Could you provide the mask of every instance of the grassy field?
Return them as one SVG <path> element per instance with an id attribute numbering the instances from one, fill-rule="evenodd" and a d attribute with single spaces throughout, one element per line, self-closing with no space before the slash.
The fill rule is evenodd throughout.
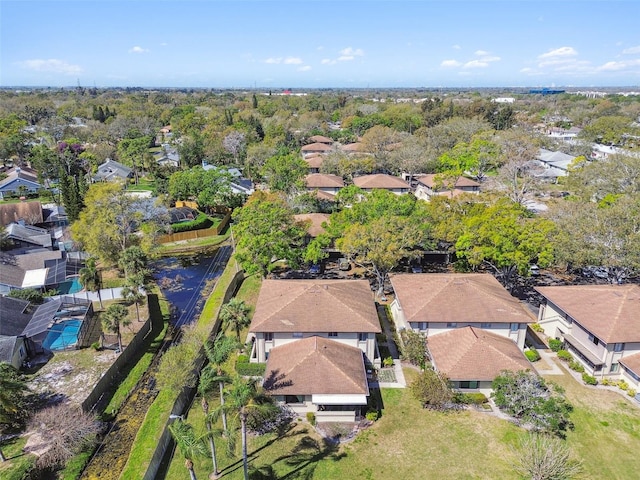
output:
<path id="1" fill-rule="evenodd" d="M 4 480 L 22 480 L 32 468 L 37 458 L 31 454 L 23 454 L 22 449 L 26 443 L 26 437 L 16 438 L 0 443 L 0 448 L 7 460 L 6 462 L 0 462 L 0 477 Z"/>
<path id="2" fill-rule="evenodd" d="M 352 441 L 336 449 L 326 446 L 306 422 L 298 422 L 295 428 L 279 439 L 272 435 L 251 438 L 249 448 L 251 465 L 257 468 L 269 466 L 275 470 L 275 478 L 354 479 L 436 479 L 520 479 L 514 471 L 520 440 L 527 432 L 490 414 L 473 411 L 442 413 L 425 410 L 411 397 L 408 390 L 384 389 L 382 393 L 384 404 L 383 417 L 370 428 L 362 432 Z M 568 434 L 567 442 L 576 457 L 582 460 L 585 469 L 580 479 L 601 480 L 637 478 L 640 467 L 640 410 L 615 392 L 587 389 L 568 375 L 549 377 L 566 388 L 567 396 L 576 408 L 572 416 L 576 429 Z M 218 458 L 225 478 L 231 480 L 243 478 L 240 457 L 230 458 L 221 453 Z M 166 479 L 177 480 L 185 477 L 184 459 L 177 451 Z M 195 463 L 198 477 L 206 478 L 212 468 L 210 458 L 198 458 Z M 196 400 L 187 420 L 203 432 L 202 414 Z M 416 375 L 414 370 L 405 370 L 408 381 Z M 220 452 L 226 447 L 218 438 L 217 445 Z"/>

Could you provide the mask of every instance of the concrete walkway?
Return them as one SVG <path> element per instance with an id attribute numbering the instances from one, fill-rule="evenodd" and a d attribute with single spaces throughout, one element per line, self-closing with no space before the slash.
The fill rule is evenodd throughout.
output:
<path id="1" fill-rule="evenodd" d="M 394 373 L 396 378 L 396 382 L 382 382 L 374 381 L 368 383 L 371 388 L 406 388 L 406 380 L 402 369 L 402 365 L 400 360 L 394 360 Z"/>
<path id="2" fill-rule="evenodd" d="M 541 368 L 544 365 L 537 365 L 538 362 L 532 364 L 534 368 L 539 375 L 564 375 L 565 372 L 558 366 L 555 360 L 555 355 L 549 350 L 544 350 L 540 349 L 542 350 L 537 350 L 543 362 L 550 367 L 549 369 Z"/>

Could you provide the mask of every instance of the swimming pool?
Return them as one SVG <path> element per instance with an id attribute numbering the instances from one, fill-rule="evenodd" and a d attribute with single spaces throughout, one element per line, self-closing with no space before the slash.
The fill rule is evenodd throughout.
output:
<path id="1" fill-rule="evenodd" d="M 52 351 L 58 350 L 62 350 L 75 345 L 77 343 L 79 331 L 82 324 L 82 320 L 66 320 L 52 326 L 43 342 L 43 347 Z"/>

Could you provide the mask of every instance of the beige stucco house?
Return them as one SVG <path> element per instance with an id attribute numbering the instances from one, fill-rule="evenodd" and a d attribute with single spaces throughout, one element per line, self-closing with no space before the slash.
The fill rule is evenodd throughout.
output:
<path id="1" fill-rule="evenodd" d="M 445 181 L 439 179 L 437 174 L 424 174 L 416 177 L 416 182 L 415 196 L 420 199 L 428 201 L 434 196 L 446 196 L 451 198 L 466 193 L 478 194 L 480 190 L 480 184 L 470 179 L 461 176 L 456 179 L 455 183 L 449 184 Z"/>
<path id="2" fill-rule="evenodd" d="M 588 285 L 537 287 L 536 289 L 544 298 L 539 310 L 538 322 L 547 336 L 564 341 L 565 346 L 584 367 L 587 372 L 599 379 L 626 379 L 635 389 L 640 389 L 640 286 L 633 284 L 625 285 Z"/>
<path id="3" fill-rule="evenodd" d="M 469 326 L 485 330 L 512 340 L 522 351 L 525 341 L 527 324 L 534 322 L 534 318 L 529 314 L 518 300 L 509 294 L 497 280 L 489 274 L 393 274 L 390 279 L 395 293 L 395 298 L 391 305 L 391 311 L 397 330 L 410 329 L 424 334 L 429 337 L 455 329 Z"/>
<path id="4" fill-rule="evenodd" d="M 354 185 L 367 192 L 378 189 L 384 189 L 398 195 L 409 193 L 411 190 L 409 184 L 402 179 L 391 175 L 383 174 L 373 174 L 369 175 L 364 175 L 352 178 Z"/>

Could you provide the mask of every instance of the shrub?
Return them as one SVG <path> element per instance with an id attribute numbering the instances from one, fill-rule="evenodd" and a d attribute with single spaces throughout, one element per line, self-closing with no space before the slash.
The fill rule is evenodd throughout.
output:
<path id="1" fill-rule="evenodd" d="M 402 340 L 401 347 L 402 358 L 417 366 L 424 368 L 427 359 L 426 346 L 426 339 L 423 334 L 409 330 L 402 330 L 401 333 Z"/>
<path id="2" fill-rule="evenodd" d="M 385 357 L 383 361 L 383 366 L 385 367 L 389 367 L 393 366 L 393 358 L 389 356 L 387 357 Z"/>
<path id="3" fill-rule="evenodd" d="M 635 397 L 636 393 L 637 393 L 635 389 L 630 388 L 627 390 L 627 394 L 631 397 Z"/>
<path id="4" fill-rule="evenodd" d="M 312 412 L 307 412 L 306 415 L 307 421 L 313 426 L 317 425 L 316 424 L 316 418 L 314 413 Z"/>
<path id="5" fill-rule="evenodd" d="M 585 384 L 592 385 L 597 385 L 598 382 L 596 378 L 586 373 L 582 373 L 582 379 Z"/>
<path id="6" fill-rule="evenodd" d="M 620 380 L 617 382 L 617 386 L 621 389 L 625 391 L 629 388 L 629 386 L 625 380 Z"/>
<path id="7" fill-rule="evenodd" d="M 183 222 L 171 224 L 171 229 L 173 233 L 176 233 L 188 231 L 203 229 L 211 227 L 213 224 L 212 220 L 204 213 L 200 212 L 197 217 L 193 220 L 187 222 Z"/>
<path id="8" fill-rule="evenodd" d="M 557 352 L 561 350 L 563 343 L 561 340 L 555 339 L 550 339 L 549 342 L 549 347 L 553 352 Z"/>
<path id="9" fill-rule="evenodd" d="M 367 420 L 368 420 L 372 422 L 378 421 L 377 420 L 379 416 L 377 411 L 368 411 L 365 416 Z"/>
<path id="10" fill-rule="evenodd" d="M 571 354 L 568 351 L 564 350 L 560 349 L 562 350 L 558 350 L 557 354 L 558 358 L 564 361 L 568 362 L 572 360 L 573 360 L 573 358 Z"/>
<path id="11" fill-rule="evenodd" d="M 524 352 L 528 360 L 533 363 L 539 360 L 540 360 L 540 356 L 536 349 L 532 348 Z"/>
<path id="12" fill-rule="evenodd" d="M 531 325 L 532 330 L 533 330 L 536 332 L 541 333 L 545 330 L 537 323 L 535 323 Z"/>
<path id="13" fill-rule="evenodd" d="M 266 367 L 266 363 L 240 363 L 236 362 L 235 369 L 238 374 L 242 376 L 263 376 L 265 372 Z"/>
<path id="14" fill-rule="evenodd" d="M 569 363 L 569 368 L 579 373 L 583 373 L 584 371 L 584 367 L 580 363 L 575 360 L 571 360 Z"/>
<path id="15" fill-rule="evenodd" d="M 484 394 L 477 392 L 471 393 L 456 393 L 454 400 L 457 403 L 469 405 L 480 405 L 484 404 L 488 402 L 488 398 Z"/>
<path id="16" fill-rule="evenodd" d="M 249 358 L 247 355 L 243 354 L 239 355 L 238 356 L 236 362 L 238 364 L 244 364 L 249 363 Z"/>
<path id="17" fill-rule="evenodd" d="M 606 378 L 604 378 L 603 380 L 602 378 L 601 384 L 604 386 L 608 386 L 612 385 L 612 381 Z"/>
<path id="18" fill-rule="evenodd" d="M 91 348 L 92 348 L 97 351 L 100 351 L 101 349 L 101 347 L 100 342 L 96 341 L 91 344 Z"/>

